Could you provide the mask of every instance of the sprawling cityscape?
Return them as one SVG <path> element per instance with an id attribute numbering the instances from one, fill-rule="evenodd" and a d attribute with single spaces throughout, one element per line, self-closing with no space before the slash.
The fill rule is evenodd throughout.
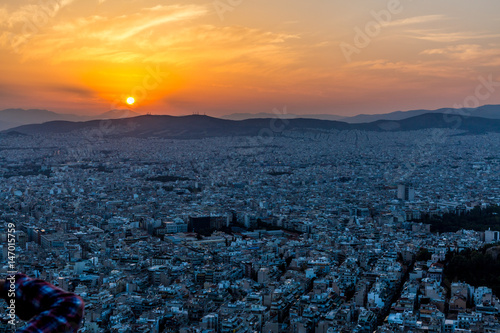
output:
<path id="1" fill-rule="evenodd" d="M 0 333 L 500 333 L 500 0 L 336 0 L 0 0 Z"/>
<path id="2" fill-rule="evenodd" d="M 450 254 L 466 250 L 477 250 L 500 241 L 498 230 L 459 230 L 455 232 L 435 232 L 422 219 L 447 213 L 463 214 L 474 209 L 496 206 L 500 201 L 500 133 L 472 135 L 456 129 L 434 129 L 395 132 L 347 131 L 285 131 L 264 137 L 237 136 L 194 139 L 137 138 L 98 134 L 99 128 L 77 134 L 25 135 L 15 132 L 2 134 L 0 145 L 0 211 L 4 272 L 8 271 L 7 223 L 15 223 L 16 269 L 82 296 L 86 304 L 81 332 L 303 332 L 500 332 L 500 301 L 490 285 L 474 285 L 447 276 L 445 267 Z"/>

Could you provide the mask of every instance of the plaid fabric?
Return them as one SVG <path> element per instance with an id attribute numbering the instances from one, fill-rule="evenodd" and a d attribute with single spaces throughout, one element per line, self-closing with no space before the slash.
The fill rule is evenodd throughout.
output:
<path id="1" fill-rule="evenodd" d="M 78 296 L 58 288 L 43 280 L 30 278 L 23 274 L 15 274 L 15 306 L 16 314 L 21 320 L 29 321 L 27 325 L 16 331 L 16 333 L 35 333 L 55 332 L 68 333 L 77 332 L 83 316 L 84 304 L 83 300 Z M 1 296 L 9 302 L 8 291 L 11 284 L 7 278 Z"/>

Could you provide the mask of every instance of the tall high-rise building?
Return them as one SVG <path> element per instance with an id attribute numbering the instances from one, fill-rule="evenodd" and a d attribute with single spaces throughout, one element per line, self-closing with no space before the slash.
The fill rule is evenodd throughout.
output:
<path id="1" fill-rule="evenodd" d="M 401 200 L 410 201 L 414 201 L 415 195 L 415 191 L 413 187 L 411 185 L 407 184 L 400 184 L 398 185 L 397 194 L 397 198 Z"/>
<path id="2" fill-rule="evenodd" d="M 205 329 L 214 330 L 218 330 L 218 325 L 219 321 L 218 314 L 216 314 L 212 313 L 205 316 L 201 319 L 201 326 Z"/>

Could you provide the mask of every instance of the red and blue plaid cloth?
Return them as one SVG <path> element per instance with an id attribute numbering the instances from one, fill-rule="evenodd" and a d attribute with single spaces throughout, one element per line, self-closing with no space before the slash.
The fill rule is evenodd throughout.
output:
<path id="1" fill-rule="evenodd" d="M 23 274 L 15 274 L 15 310 L 18 317 L 23 320 L 28 321 L 27 325 L 16 331 L 18 333 L 75 332 L 79 329 L 83 315 L 84 307 L 84 302 L 80 297 L 74 294 L 58 288 L 43 280 L 31 278 Z M 1 296 L 9 303 L 8 291 L 10 287 L 10 283 L 8 278 L 5 283 L 4 288 L 1 292 Z"/>

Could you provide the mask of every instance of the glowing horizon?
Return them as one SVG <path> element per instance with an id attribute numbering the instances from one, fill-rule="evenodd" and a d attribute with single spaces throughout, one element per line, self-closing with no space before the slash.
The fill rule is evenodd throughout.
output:
<path id="1" fill-rule="evenodd" d="M 236 113 L 271 112 L 286 106 L 289 113 L 300 114 L 324 113 L 345 116 L 417 109 L 435 109 L 479 102 L 483 104 L 500 104 L 499 83 L 500 48 L 497 13 L 500 3 L 490 0 L 476 2 L 444 0 L 437 4 L 429 0 L 414 2 L 407 0 L 361 0 L 353 3 L 290 0 L 262 1 L 174 1 L 166 5 L 159 1 L 103 0 L 47 0 L 43 1 L 7 0 L 0 6 L 0 67 L 3 74 L 0 80 L 0 108 L 46 109 L 61 113 L 96 114 L 129 106 L 127 99 L 134 96 L 134 112 L 178 115 L 199 112 L 214 116 Z"/>

